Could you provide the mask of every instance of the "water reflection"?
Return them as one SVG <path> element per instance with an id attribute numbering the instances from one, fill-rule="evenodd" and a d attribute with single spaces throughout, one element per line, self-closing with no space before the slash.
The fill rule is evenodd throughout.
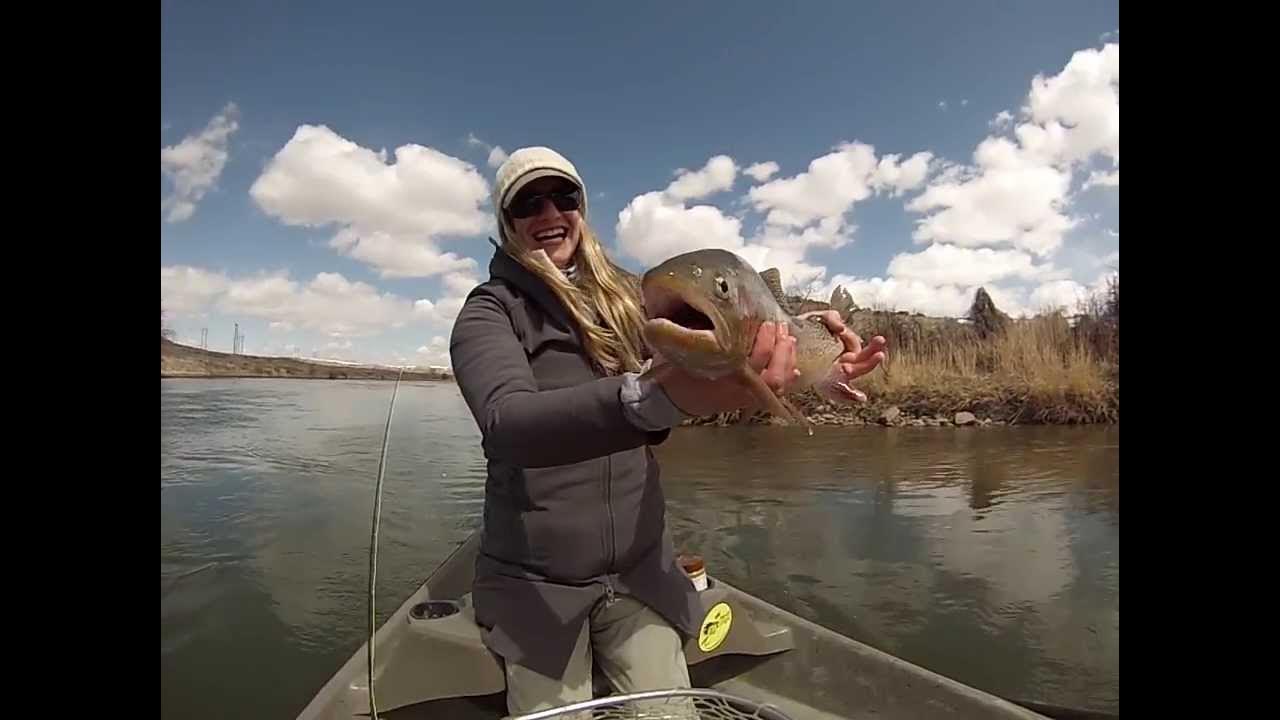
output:
<path id="1" fill-rule="evenodd" d="M 827 430 L 810 439 L 778 427 L 674 435 L 662 449 L 675 538 L 684 548 L 706 554 L 711 570 L 803 616 L 957 678 L 997 692 L 1054 703 L 1118 709 L 1118 429 Z M 782 462 L 779 447 L 792 448 Z"/>

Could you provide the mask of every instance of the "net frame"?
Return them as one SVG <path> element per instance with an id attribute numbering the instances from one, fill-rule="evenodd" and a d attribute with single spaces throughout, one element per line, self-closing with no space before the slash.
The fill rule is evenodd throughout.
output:
<path id="1" fill-rule="evenodd" d="M 687 688 L 683 689 L 657 690 L 607 696 L 516 716 L 507 716 L 504 720 L 775 720 L 793 720 L 777 707 L 710 689 Z"/>

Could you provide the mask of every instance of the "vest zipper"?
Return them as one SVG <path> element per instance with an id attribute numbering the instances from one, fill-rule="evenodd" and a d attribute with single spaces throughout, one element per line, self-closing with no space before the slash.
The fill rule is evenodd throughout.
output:
<path id="1" fill-rule="evenodd" d="M 611 471 L 611 456 L 606 456 L 606 462 L 605 485 L 605 500 L 606 512 L 608 523 L 608 540 L 607 571 L 613 571 L 616 556 L 616 542 L 614 526 L 614 518 L 612 510 L 611 499 L 612 472 Z"/>

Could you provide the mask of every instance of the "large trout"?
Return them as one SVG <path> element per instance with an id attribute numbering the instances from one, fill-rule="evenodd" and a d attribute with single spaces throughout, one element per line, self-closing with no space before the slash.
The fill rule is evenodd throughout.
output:
<path id="1" fill-rule="evenodd" d="M 695 376 L 716 379 L 736 375 L 755 395 L 763 407 L 774 414 L 797 421 L 812 430 L 804 416 L 783 398 L 778 397 L 747 363 L 762 322 L 786 323 L 796 340 L 796 366 L 801 373 L 792 386 L 796 391 L 812 387 L 823 397 L 840 405 L 865 400 L 865 395 L 844 382 L 835 361 L 846 350 L 838 337 L 832 335 L 820 318 L 795 316 L 789 309 L 776 267 L 758 274 L 745 260 L 733 253 L 718 249 L 704 249 L 675 256 L 646 272 L 640 280 L 647 320 L 642 331 L 648 344 L 668 362 Z M 834 308 L 844 317 L 851 303 L 847 294 L 837 290 L 832 297 Z"/>

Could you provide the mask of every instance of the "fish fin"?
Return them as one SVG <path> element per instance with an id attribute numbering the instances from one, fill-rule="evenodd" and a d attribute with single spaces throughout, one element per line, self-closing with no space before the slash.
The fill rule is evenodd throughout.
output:
<path id="1" fill-rule="evenodd" d="M 760 272 L 759 275 L 766 285 L 778 303 L 786 312 L 791 313 L 790 304 L 783 290 L 779 268 L 774 267 Z"/>
<path id="2" fill-rule="evenodd" d="M 851 295 L 841 286 L 836 287 L 832 293 L 829 304 L 832 309 L 838 312 L 843 322 L 847 322 L 851 316 L 858 308 L 852 299 Z"/>
<path id="3" fill-rule="evenodd" d="M 867 401 L 867 397 L 865 393 L 845 382 L 836 382 L 831 385 L 832 391 L 830 399 L 837 400 L 847 403 L 863 403 Z"/>
<path id="4" fill-rule="evenodd" d="M 839 363 L 833 363 L 827 374 L 814 384 L 814 388 L 820 396 L 833 403 L 844 405 L 850 405 L 867 402 L 867 394 L 853 386 L 846 380 Z"/>
<path id="5" fill-rule="evenodd" d="M 775 415 L 802 425 L 807 429 L 809 436 L 813 435 L 812 425 L 806 416 L 784 399 L 776 395 L 760 377 L 757 373 L 753 372 L 748 366 L 744 365 L 738 373 L 742 381 L 762 405 L 764 409 Z"/>

